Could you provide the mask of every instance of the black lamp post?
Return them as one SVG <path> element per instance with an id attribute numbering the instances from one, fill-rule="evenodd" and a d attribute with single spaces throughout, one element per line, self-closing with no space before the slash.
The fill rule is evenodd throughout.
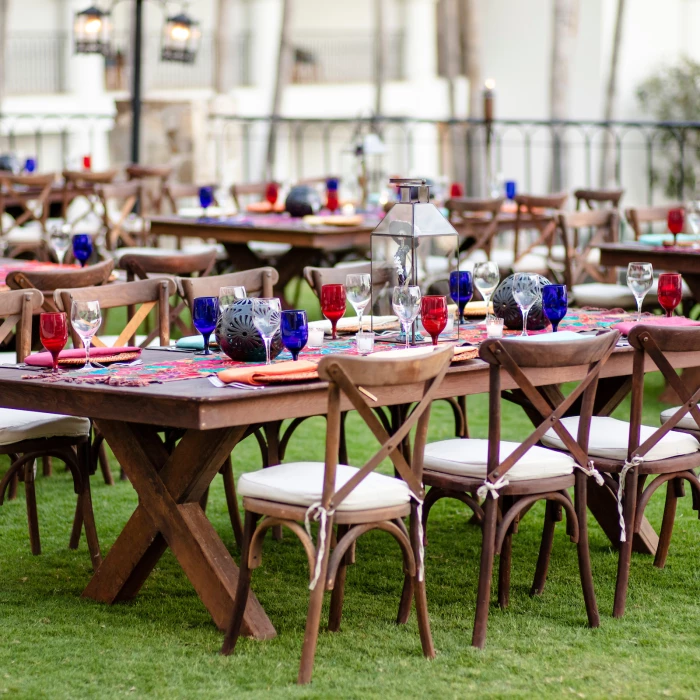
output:
<path id="1" fill-rule="evenodd" d="M 119 0 L 114 0 L 106 12 L 95 6 L 75 14 L 74 25 L 74 44 L 76 53 L 110 55 L 112 51 L 111 42 L 111 9 Z M 160 60 L 192 64 L 195 60 L 200 40 L 199 24 L 183 11 L 175 15 L 167 17 L 163 29 Z M 139 163 L 140 127 L 141 112 L 143 35 L 143 0 L 135 0 L 132 70 L 132 86 L 131 99 L 132 115 L 131 160 L 133 164 Z M 161 0 L 160 4 L 165 8 L 165 3 Z"/>

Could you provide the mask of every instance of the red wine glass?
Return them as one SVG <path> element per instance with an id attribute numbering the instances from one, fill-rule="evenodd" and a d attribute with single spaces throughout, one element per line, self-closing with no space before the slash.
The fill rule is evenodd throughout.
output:
<path id="1" fill-rule="evenodd" d="M 337 338 L 336 328 L 338 320 L 344 316 L 346 308 L 346 293 L 345 286 L 341 284 L 327 284 L 322 286 L 321 291 L 321 310 L 324 316 L 331 322 L 333 339 Z"/>
<path id="2" fill-rule="evenodd" d="M 681 274 L 675 273 L 663 273 L 659 276 L 658 285 L 658 299 L 660 304 L 666 313 L 666 317 L 672 317 L 674 309 L 679 305 L 682 295 L 682 281 Z"/>
<path id="3" fill-rule="evenodd" d="M 337 178 L 329 178 L 326 183 L 327 191 L 327 200 L 326 205 L 328 210 L 333 214 L 339 207 L 339 194 L 338 192 L 339 182 Z"/>
<path id="4" fill-rule="evenodd" d="M 40 338 L 44 348 L 52 355 L 52 369 L 53 373 L 58 373 L 58 360 L 60 351 L 65 347 L 68 337 L 68 327 L 65 313 L 41 313 L 39 322 L 40 330 Z"/>
<path id="5" fill-rule="evenodd" d="M 273 208 L 276 203 L 279 195 L 279 184 L 275 182 L 271 182 L 267 184 L 265 192 L 265 199 Z"/>
<path id="6" fill-rule="evenodd" d="M 422 324 L 425 329 L 431 336 L 433 345 L 437 345 L 439 334 L 446 328 L 448 317 L 447 302 L 445 296 L 429 295 L 421 297 L 421 316 Z"/>
<path id="7" fill-rule="evenodd" d="M 676 245 L 676 236 L 683 231 L 684 225 L 684 212 L 682 208 L 673 208 L 668 211 L 667 220 L 668 229 L 674 235 L 674 245 Z"/>

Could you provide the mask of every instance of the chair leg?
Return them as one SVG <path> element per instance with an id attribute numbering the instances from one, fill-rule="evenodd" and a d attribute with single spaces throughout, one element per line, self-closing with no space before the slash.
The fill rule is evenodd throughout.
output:
<path id="1" fill-rule="evenodd" d="M 281 463 L 280 450 L 280 434 L 282 423 L 281 421 L 272 421 L 274 422 L 265 423 L 263 427 L 267 444 L 267 450 L 268 462 L 264 466 L 273 466 Z M 274 526 L 272 529 L 272 535 L 274 540 L 281 541 L 283 537 L 282 526 Z"/>
<path id="2" fill-rule="evenodd" d="M 90 447 L 89 442 L 85 442 L 83 445 L 79 445 L 77 449 L 78 462 L 80 469 L 82 478 L 81 491 L 79 499 L 81 504 L 82 512 L 82 516 L 88 548 L 90 554 L 93 570 L 97 571 L 102 561 L 91 496 L 90 477 Z"/>
<path id="3" fill-rule="evenodd" d="M 23 469 L 24 475 L 25 494 L 29 535 L 32 555 L 41 555 L 41 549 L 37 506 L 35 488 L 35 477 L 34 473 L 36 461 L 26 462 Z"/>
<path id="4" fill-rule="evenodd" d="M 347 554 L 341 562 L 336 573 L 335 582 L 331 595 L 328 627 L 329 631 L 335 632 L 339 631 L 341 622 L 345 588 L 345 584 L 347 569 Z M 349 529 L 347 525 L 338 525 L 337 532 L 337 540 L 340 541 Z"/>
<path id="5" fill-rule="evenodd" d="M 490 598 L 492 576 L 495 552 L 495 539 L 498 509 L 498 504 L 495 499 L 487 498 L 484 504 L 484 519 L 482 533 L 482 546 L 478 588 L 475 621 L 472 639 L 472 645 L 479 648 L 484 648 L 485 644 Z"/>
<path id="6" fill-rule="evenodd" d="M 619 552 L 617 576 L 613 612 L 613 617 L 622 617 L 624 614 L 628 587 L 631 558 L 634 536 L 633 527 L 635 516 L 637 496 L 637 486 L 638 478 L 637 469 L 633 468 L 627 472 L 624 493 L 624 516 L 626 531 L 626 541 L 621 543 Z"/>
<path id="7" fill-rule="evenodd" d="M 469 438 L 468 418 L 467 409 L 467 405 L 466 396 L 457 396 L 457 401 L 461 410 L 463 418 L 463 432 L 459 437 L 465 438 Z"/>
<path id="8" fill-rule="evenodd" d="M 419 558 L 420 544 L 423 533 L 422 523 L 418 516 L 418 505 L 413 501 L 411 502 L 410 531 L 411 544 L 416 564 L 416 575 L 414 579 L 414 595 L 419 632 L 423 653 L 426 658 L 435 658 L 436 654 L 432 637 L 427 604 L 427 596 L 425 582 L 425 565 L 423 564 L 423 573 L 421 577 L 419 567 Z"/>
<path id="9" fill-rule="evenodd" d="M 19 477 L 16 473 L 10 481 L 8 492 L 8 500 L 13 500 L 17 497 Z"/>
<path id="10" fill-rule="evenodd" d="M 48 477 L 52 476 L 52 458 L 48 455 L 44 455 L 42 458 L 42 472 L 43 476 Z"/>
<path id="11" fill-rule="evenodd" d="M 80 540 L 83 524 L 83 514 L 84 510 L 83 505 L 83 495 L 79 493 L 77 500 L 69 543 L 69 548 L 74 550 L 78 548 Z"/>
<path id="12" fill-rule="evenodd" d="M 347 414 L 349 412 L 343 411 L 345 412 L 341 412 L 341 420 L 339 442 L 339 453 L 338 457 L 341 464 L 348 464 L 348 457 L 345 426 Z"/>
<path id="13" fill-rule="evenodd" d="M 98 448 L 98 460 L 100 468 L 105 484 L 112 486 L 115 484 L 114 479 L 109 464 L 104 443 L 103 441 Z"/>
<path id="14" fill-rule="evenodd" d="M 531 596 L 540 595 L 543 593 L 547 577 L 553 541 L 555 526 L 556 522 L 562 518 L 555 518 L 556 503 L 548 501 L 546 503 L 545 515 L 542 538 L 540 548 L 533 584 L 530 593 Z"/>
<path id="15" fill-rule="evenodd" d="M 678 480 L 675 479 L 668 482 L 662 524 L 659 536 L 659 541 L 654 561 L 654 566 L 658 568 L 664 568 L 670 544 L 675 519 L 678 496 L 677 492 L 678 486 Z"/>
<path id="16" fill-rule="evenodd" d="M 589 626 L 593 628 L 600 627 L 600 618 L 596 599 L 591 567 L 587 522 L 587 490 L 588 478 L 581 470 L 576 470 L 575 481 L 575 504 L 576 516 L 579 528 L 579 537 L 577 545 L 577 549 L 579 568 L 583 594 L 586 608 Z M 634 538 L 630 532 L 629 539 L 631 543 Z"/>
<path id="17" fill-rule="evenodd" d="M 242 551 L 238 582 L 232 615 L 224 639 L 220 654 L 227 655 L 232 654 L 239 637 L 249 594 L 251 578 L 251 570 L 249 566 L 249 548 L 259 515 L 252 512 L 246 511 L 244 521 L 244 527 L 241 547 Z"/>
<path id="18" fill-rule="evenodd" d="M 300 665 L 297 682 L 301 685 L 309 683 L 312 677 L 315 654 L 319 632 L 319 628 L 323 602 L 328 563 L 330 555 L 330 546 L 326 546 L 321 563 L 321 572 L 316 586 L 310 593 L 308 612 Z M 328 518 L 326 524 L 326 544 L 330 543 L 332 534 L 332 518 Z"/>
<path id="19" fill-rule="evenodd" d="M 509 603 L 511 568 L 512 548 L 512 533 L 510 530 L 505 536 L 502 544 L 499 561 L 498 598 L 498 604 L 501 609 L 506 609 Z"/>
<path id="20" fill-rule="evenodd" d="M 223 477 L 225 493 L 228 511 L 236 544 L 240 548 L 242 547 L 243 537 L 242 526 L 235 487 L 235 482 L 232 469 L 232 464 L 230 454 L 224 463 L 220 472 Z"/>

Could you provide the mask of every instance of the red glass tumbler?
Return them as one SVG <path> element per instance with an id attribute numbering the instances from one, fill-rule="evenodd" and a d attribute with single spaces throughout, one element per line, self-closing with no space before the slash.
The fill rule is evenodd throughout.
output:
<path id="1" fill-rule="evenodd" d="M 682 297 L 682 279 L 680 274 L 676 273 L 664 273 L 659 276 L 658 285 L 658 299 L 661 306 L 666 313 L 666 317 L 672 317 L 674 309 L 679 305 Z"/>
<path id="2" fill-rule="evenodd" d="M 341 284 L 327 284 L 322 286 L 321 291 L 321 310 L 324 316 L 331 322 L 332 328 L 332 338 L 337 339 L 336 327 L 338 320 L 344 316 L 346 308 L 346 293 L 345 286 Z"/>
<path id="3" fill-rule="evenodd" d="M 429 295 L 421 297 L 421 318 L 422 324 L 425 329 L 431 336 L 433 345 L 437 345 L 439 334 L 446 328 L 448 317 L 447 302 L 445 296 Z"/>

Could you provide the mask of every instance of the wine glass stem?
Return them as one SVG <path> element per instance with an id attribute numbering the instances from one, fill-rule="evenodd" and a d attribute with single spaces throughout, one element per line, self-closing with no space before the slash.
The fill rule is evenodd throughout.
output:
<path id="1" fill-rule="evenodd" d="M 358 323 L 359 331 L 361 332 L 363 331 L 362 320 L 363 315 L 363 311 L 362 309 L 358 309 L 357 313 L 358 319 Z"/>
<path id="2" fill-rule="evenodd" d="M 637 321 L 641 321 L 642 309 L 643 298 L 637 298 Z"/>
<path id="3" fill-rule="evenodd" d="M 409 350 L 410 342 L 410 332 L 411 324 L 402 323 L 403 329 L 404 327 L 405 339 L 405 348 Z"/>
<path id="4" fill-rule="evenodd" d="M 204 348 L 203 354 L 208 355 L 212 354 L 209 347 L 210 333 L 206 333 L 208 334 L 203 334 Z"/>
<path id="5" fill-rule="evenodd" d="M 58 373 L 58 363 L 59 353 L 60 351 L 56 352 L 52 352 L 52 373 Z"/>
<path id="6" fill-rule="evenodd" d="M 522 311 L 523 321 L 523 327 L 522 331 L 521 336 L 528 336 L 527 327 L 527 319 L 529 311 L 530 310 L 526 308 L 522 308 L 521 311 Z"/>
<path id="7" fill-rule="evenodd" d="M 489 302 L 491 295 L 492 294 L 486 294 L 485 292 L 484 297 L 486 308 L 486 314 L 485 319 L 487 322 L 490 317 L 489 306 Z"/>
<path id="8" fill-rule="evenodd" d="M 91 369 L 89 352 L 91 341 L 89 337 L 83 339 L 82 338 L 85 350 L 85 355 L 86 359 L 84 369 Z"/>
<path id="9" fill-rule="evenodd" d="M 263 337 L 266 353 L 266 365 L 271 365 L 270 350 L 271 342 L 271 338 L 267 337 Z"/>

